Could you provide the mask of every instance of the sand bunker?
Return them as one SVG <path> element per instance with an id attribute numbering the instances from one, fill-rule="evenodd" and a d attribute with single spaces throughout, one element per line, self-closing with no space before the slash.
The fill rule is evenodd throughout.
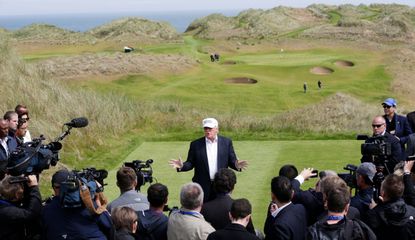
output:
<path id="1" fill-rule="evenodd" d="M 228 83 L 246 84 L 254 84 L 258 82 L 257 80 L 245 77 L 241 77 L 237 78 L 233 78 L 225 79 L 225 82 Z"/>
<path id="2" fill-rule="evenodd" d="M 353 67 L 355 64 L 353 62 L 345 60 L 339 60 L 335 62 L 335 65 L 342 67 Z"/>
<path id="3" fill-rule="evenodd" d="M 235 65 L 236 63 L 236 61 L 230 60 L 226 60 L 228 61 L 224 61 L 223 64 L 226 65 Z"/>
<path id="4" fill-rule="evenodd" d="M 327 75 L 332 73 L 335 71 L 332 69 L 327 67 L 323 67 L 319 66 L 318 67 L 314 67 L 311 69 L 310 70 L 311 73 L 319 75 Z"/>

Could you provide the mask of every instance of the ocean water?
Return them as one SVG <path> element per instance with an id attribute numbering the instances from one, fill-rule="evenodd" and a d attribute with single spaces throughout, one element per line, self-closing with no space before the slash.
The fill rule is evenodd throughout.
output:
<path id="1" fill-rule="evenodd" d="M 72 14 L 38 15 L 1 16 L 0 17 L 0 27 L 10 30 L 15 30 L 34 23 L 38 23 L 54 25 L 58 27 L 70 30 L 83 32 L 107 23 L 113 20 L 125 17 L 140 17 L 155 21 L 164 21 L 168 22 L 180 32 L 184 32 L 191 22 L 198 18 L 206 16 L 213 13 L 220 13 L 226 16 L 236 16 L 240 10 L 208 10 L 204 11 L 193 11 L 159 12 L 142 12 L 120 13 L 114 13 Z"/>

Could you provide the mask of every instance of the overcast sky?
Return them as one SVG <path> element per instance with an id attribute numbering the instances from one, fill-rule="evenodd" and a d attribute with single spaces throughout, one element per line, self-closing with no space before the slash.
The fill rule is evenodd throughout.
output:
<path id="1" fill-rule="evenodd" d="M 0 0 L 0 15 L 43 14 L 48 14 L 52 13 L 56 14 L 69 13 L 106 13 L 129 12 L 158 11 L 172 11 L 221 9 L 219 10 L 236 9 L 261 8 L 266 9 L 281 5 L 285 6 L 300 7 L 305 7 L 314 3 L 321 3 L 337 5 L 349 3 L 356 5 L 361 3 L 365 4 L 376 3 L 396 3 L 415 6 L 415 0 L 351 0 L 347 1 L 335 0 L 293 0 L 289 1 L 275 0 Z"/>

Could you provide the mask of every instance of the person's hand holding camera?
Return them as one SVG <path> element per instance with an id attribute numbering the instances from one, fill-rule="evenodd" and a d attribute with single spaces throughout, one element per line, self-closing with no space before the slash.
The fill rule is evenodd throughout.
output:
<path id="1" fill-rule="evenodd" d="M 308 180 L 308 179 L 313 177 L 317 177 L 317 170 L 315 170 L 312 168 L 305 168 L 299 175 L 303 177 L 304 180 Z"/>
<path id="2" fill-rule="evenodd" d="M 36 175 L 30 175 L 28 176 L 27 177 L 28 181 L 27 183 L 29 187 L 39 186 L 38 185 L 38 181 Z"/>
<path id="3" fill-rule="evenodd" d="M 404 174 L 410 174 L 415 161 L 413 160 L 409 161 L 405 161 L 404 168 Z"/>

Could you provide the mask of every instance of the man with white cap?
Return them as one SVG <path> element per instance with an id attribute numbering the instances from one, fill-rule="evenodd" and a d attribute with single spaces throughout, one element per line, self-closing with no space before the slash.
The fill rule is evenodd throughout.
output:
<path id="1" fill-rule="evenodd" d="M 219 130 L 218 121 L 214 118 L 207 118 L 202 121 L 202 125 L 204 130 L 204 137 L 203 137 L 191 142 L 186 162 L 182 162 L 181 158 L 177 159 L 173 159 L 169 161 L 169 164 L 179 172 L 189 171 L 190 170 L 195 169 L 192 181 L 200 184 L 204 192 L 204 202 L 213 199 L 215 195 L 213 192 L 212 185 L 215 174 L 219 169 L 229 167 L 238 171 L 247 168 L 247 160 L 238 160 L 233 147 L 232 141 L 228 138 L 218 135 Z"/>
<path id="2" fill-rule="evenodd" d="M 396 112 L 397 103 L 395 99 L 391 98 L 387 98 L 382 104 L 384 111 L 385 115 L 383 117 L 385 118 L 386 124 L 386 131 L 391 134 L 393 135 L 400 141 L 402 153 L 406 152 L 405 151 L 405 144 L 407 143 L 408 137 L 412 132 L 411 128 L 405 116 L 398 115 Z"/>

